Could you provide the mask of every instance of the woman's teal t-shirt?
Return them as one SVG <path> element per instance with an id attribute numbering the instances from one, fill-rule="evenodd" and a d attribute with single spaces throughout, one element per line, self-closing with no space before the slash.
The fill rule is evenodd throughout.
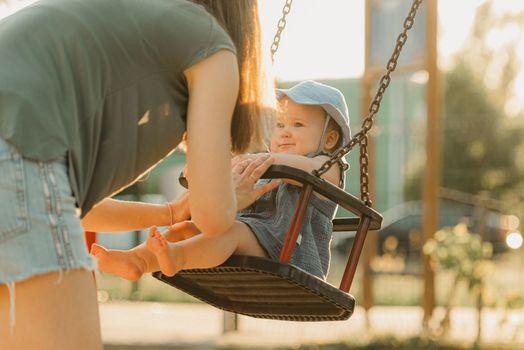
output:
<path id="1" fill-rule="evenodd" d="M 183 71 L 191 65 L 221 49 L 235 50 L 231 39 L 212 17 L 202 7 L 185 0 L 41 0 L 0 21 L 0 136 L 17 148 L 25 158 L 46 161 L 68 157 L 71 186 L 83 215 L 97 202 L 125 187 L 172 151 L 178 144 L 184 131 L 188 100 L 187 86 Z"/>

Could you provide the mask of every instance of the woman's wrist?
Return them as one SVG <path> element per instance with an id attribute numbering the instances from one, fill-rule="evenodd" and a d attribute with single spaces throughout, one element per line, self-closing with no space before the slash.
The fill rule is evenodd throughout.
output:
<path id="1" fill-rule="evenodd" d="M 163 206 L 167 207 L 168 214 L 168 218 L 167 222 L 169 223 L 169 226 L 173 226 L 174 222 L 173 211 L 173 209 L 170 203 L 171 202 L 165 202 L 165 205 Z"/>
<path id="2" fill-rule="evenodd" d="M 165 211 L 167 211 L 167 224 L 170 225 L 190 219 L 189 204 L 188 200 L 189 196 L 187 191 L 181 197 L 174 201 L 170 202 L 166 202 L 165 206 L 167 207 Z"/>

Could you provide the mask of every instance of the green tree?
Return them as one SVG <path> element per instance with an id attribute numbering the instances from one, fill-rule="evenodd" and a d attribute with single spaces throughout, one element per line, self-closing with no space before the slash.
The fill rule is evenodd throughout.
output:
<path id="1" fill-rule="evenodd" d="M 515 84 L 520 66 L 516 49 L 524 31 L 524 12 L 505 14 L 498 14 L 493 11 L 493 1 L 487 1 L 477 10 L 475 23 L 469 38 L 463 49 L 457 54 L 454 68 L 444 74 L 444 89 L 442 165 L 442 186 L 475 194 L 482 190 L 488 190 L 493 198 L 515 197 L 515 190 L 524 187 L 524 162 L 520 159 L 524 151 L 524 126 L 522 122 L 524 113 L 520 110 L 520 117 L 510 117 L 507 106 L 515 93 Z M 494 48 L 488 44 L 487 39 L 490 34 L 509 31 L 517 35 L 510 35 L 500 47 Z"/>
<path id="2" fill-rule="evenodd" d="M 488 190 L 492 196 L 500 197 L 507 191 L 514 189 L 522 181 L 523 170 L 517 163 L 521 150 L 524 134 L 522 127 L 517 127 L 505 114 L 502 101 L 495 100 L 481 80 L 482 77 L 476 76 L 467 62 L 467 58 L 463 57 L 453 69 L 445 75 L 443 129 L 442 145 L 443 158 L 442 183 L 444 187 L 475 194 L 482 190 Z"/>
<path id="3" fill-rule="evenodd" d="M 485 2 L 477 9 L 473 28 L 466 43 L 458 55 L 463 63 L 467 62 L 469 68 L 480 81 L 486 85 L 492 97 L 506 108 L 515 96 L 515 85 L 521 66 L 518 53 L 518 48 L 524 36 L 524 11 L 514 12 L 496 13 L 493 0 Z M 509 107 L 505 109 L 511 114 L 517 114 L 522 111 L 511 111 Z"/>

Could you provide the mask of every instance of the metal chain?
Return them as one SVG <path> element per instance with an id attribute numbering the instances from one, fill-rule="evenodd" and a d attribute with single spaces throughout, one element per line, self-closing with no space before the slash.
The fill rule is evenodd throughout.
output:
<path id="1" fill-rule="evenodd" d="M 379 86 L 374 98 L 369 107 L 367 116 L 362 123 L 361 130 L 342 148 L 336 152 L 318 169 L 312 172 L 315 176 L 319 176 L 325 173 L 356 145 L 360 143 L 360 156 L 359 160 L 360 168 L 360 183 L 361 199 L 366 205 L 371 206 L 372 204 L 369 193 L 369 176 L 368 172 L 369 158 L 367 150 L 368 142 L 368 133 L 374 123 L 374 119 L 379 110 L 384 94 L 390 83 L 392 74 L 396 68 L 398 59 L 402 49 L 407 40 L 407 33 L 412 27 L 418 10 L 423 0 L 414 0 L 408 15 L 403 24 L 403 30 L 397 38 L 394 50 L 386 66 L 387 72 L 380 78 Z"/>
<path id="2" fill-rule="evenodd" d="M 291 7 L 293 0 L 286 0 L 285 4 L 282 11 L 282 16 L 278 22 L 277 29 L 277 31 L 274 37 L 273 42 L 270 49 L 272 62 L 273 60 L 274 62 L 274 56 L 277 51 L 278 50 L 281 38 L 281 35 L 287 24 L 286 19 L 287 15 L 290 13 Z"/>

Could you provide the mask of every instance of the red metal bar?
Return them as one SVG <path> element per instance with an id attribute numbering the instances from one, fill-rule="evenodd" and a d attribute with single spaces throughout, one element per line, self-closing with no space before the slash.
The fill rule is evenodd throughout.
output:
<path id="1" fill-rule="evenodd" d="M 351 249 L 351 251 L 342 279 L 339 289 L 347 293 L 348 293 L 352 283 L 356 270 L 357 266 L 367 234 L 371 221 L 370 217 L 364 216 L 360 219 L 359 225 L 356 232 L 355 240 Z"/>
<path id="2" fill-rule="evenodd" d="M 289 262 L 292 256 L 304 219 L 305 215 L 313 190 L 312 185 L 308 184 L 303 187 L 300 196 L 298 200 L 297 207 L 294 214 L 281 252 L 280 259 L 281 262 Z"/>
<path id="3" fill-rule="evenodd" d="M 90 252 L 93 244 L 96 243 L 96 232 L 92 232 L 86 231 L 85 234 L 86 243 L 88 251 Z"/>

